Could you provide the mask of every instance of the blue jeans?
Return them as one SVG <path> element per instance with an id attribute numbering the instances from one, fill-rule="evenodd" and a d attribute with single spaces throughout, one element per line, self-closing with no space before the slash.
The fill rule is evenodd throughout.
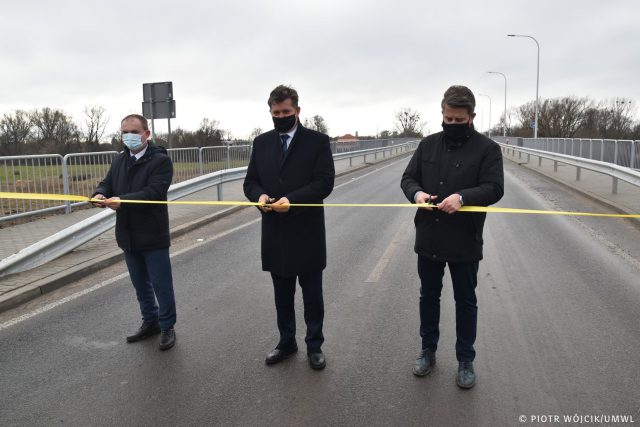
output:
<path id="1" fill-rule="evenodd" d="M 479 262 L 448 263 L 453 285 L 456 313 L 456 354 L 458 362 L 473 361 L 475 357 L 474 343 L 476 338 L 477 324 L 477 301 L 475 292 Z M 434 262 L 425 257 L 418 256 L 418 272 L 421 280 L 420 299 L 420 333 L 422 340 L 422 349 L 426 349 L 436 352 L 439 337 L 440 299 L 443 284 L 442 280 L 444 275 L 445 262 Z"/>
<path id="2" fill-rule="evenodd" d="M 169 248 L 145 251 L 124 251 L 125 259 L 132 282 L 135 289 L 141 312 L 144 322 L 158 322 L 162 331 L 172 328 L 176 322 L 176 309 L 173 286 L 171 265 L 169 255 Z"/>

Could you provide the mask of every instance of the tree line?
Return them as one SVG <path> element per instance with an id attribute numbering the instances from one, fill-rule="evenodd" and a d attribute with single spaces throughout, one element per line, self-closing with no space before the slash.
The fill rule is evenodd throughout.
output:
<path id="1" fill-rule="evenodd" d="M 78 122 L 62 110 L 47 107 L 30 111 L 18 110 L 3 115 L 0 119 L 0 156 L 44 154 L 65 154 L 77 152 L 89 152 L 121 150 L 121 141 L 119 129 L 107 135 L 106 131 L 109 120 L 104 107 L 100 106 L 85 107 L 82 120 Z M 220 128 L 219 122 L 205 117 L 196 131 L 188 131 L 178 128 L 172 131 L 170 142 L 167 134 L 156 134 L 156 140 L 163 146 L 171 146 L 175 148 L 211 146 L 222 145 L 223 141 L 231 139 L 231 133 Z"/>
<path id="2" fill-rule="evenodd" d="M 77 152 L 120 150 L 121 146 L 119 130 L 106 134 L 109 119 L 103 106 L 89 106 L 84 108 L 82 120 L 77 122 L 62 110 L 47 107 L 30 111 L 18 110 L 3 115 L 0 119 L 0 156 L 39 154 L 65 154 Z M 540 99 L 538 137 L 549 137 L 640 140 L 640 122 L 634 119 L 635 104 L 628 97 L 597 101 L 587 97 L 566 96 L 558 98 Z M 258 127 L 254 128 L 248 139 L 234 139 L 230 131 L 221 128 L 219 121 L 204 117 L 195 131 L 178 128 L 173 130 L 169 142 L 167 134 L 158 133 L 155 138 L 160 145 L 173 148 L 219 146 L 228 141 L 235 143 L 248 143 L 264 131 Z M 531 101 L 517 107 L 511 108 L 492 130 L 492 134 L 500 134 L 504 125 L 509 136 L 532 137 L 531 125 L 535 116 L 535 102 Z M 426 122 L 422 121 L 421 114 L 412 108 L 405 107 L 394 113 L 394 130 L 383 130 L 376 137 L 384 138 L 403 137 L 422 137 Z M 323 116 L 315 115 L 302 121 L 306 127 L 325 133 L 330 130 Z"/>
<path id="3" fill-rule="evenodd" d="M 602 139 L 619 139 L 640 140 L 640 121 L 634 120 L 634 114 L 635 104 L 629 98 L 620 98 L 597 101 L 588 97 L 565 96 L 557 98 L 539 99 L 538 137 Z M 535 102 L 531 101 L 512 109 L 508 112 L 506 123 L 503 115 L 498 126 L 492 129 L 492 134 L 501 134 L 503 124 L 506 124 L 507 135 L 522 137 L 532 137 L 532 130 L 531 125 L 534 121 L 535 113 Z"/>
<path id="4" fill-rule="evenodd" d="M 0 156 L 47 154 L 65 154 L 79 152 L 120 151 L 122 147 L 119 129 L 110 133 L 106 131 L 109 120 L 104 107 L 100 106 L 84 107 L 82 120 L 78 122 L 62 110 L 47 107 L 30 111 L 18 110 L 3 115 L 0 119 Z M 175 148 L 220 146 L 226 143 L 247 144 L 264 131 L 258 127 L 254 128 L 248 139 L 235 139 L 231 132 L 222 128 L 219 121 L 204 117 L 195 131 L 179 128 L 173 129 L 170 138 L 167 133 L 156 133 L 156 142 L 165 147 Z M 328 125 L 322 116 L 316 115 L 303 121 L 305 126 L 324 133 L 328 133 Z"/>

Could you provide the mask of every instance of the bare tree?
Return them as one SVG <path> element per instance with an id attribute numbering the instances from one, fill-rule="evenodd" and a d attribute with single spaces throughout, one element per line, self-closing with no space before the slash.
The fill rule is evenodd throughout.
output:
<path id="1" fill-rule="evenodd" d="M 21 110 L 16 110 L 14 114 L 4 114 L 0 122 L 0 153 L 7 155 L 19 155 L 25 152 L 25 146 L 32 131 L 33 126 L 28 113 Z"/>
<path id="2" fill-rule="evenodd" d="M 571 96 L 559 98 L 539 100 L 539 129 L 538 136 L 543 137 L 554 137 L 569 138 L 573 137 L 592 138 L 606 138 L 617 139 L 632 138 L 634 122 L 633 117 L 633 110 L 631 100 L 623 98 L 598 103 L 586 97 L 580 98 Z M 508 131 L 510 135 L 530 137 L 532 133 L 530 126 L 534 118 L 535 102 L 531 101 L 515 109 L 515 114 L 518 125 Z"/>
<path id="3" fill-rule="evenodd" d="M 85 124 L 86 128 L 84 132 L 84 137 L 87 143 L 98 145 L 102 139 L 109 119 L 106 115 L 106 109 L 101 106 L 90 106 L 92 107 L 85 106 L 84 110 L 85 118 Z"/>
<path id="4" fill-rule="evenodd" d="M 576 133 L 584 124 L 586 113 L 592 103 L 588 98 L 566 97 L 552 99 L 547 99 L 542 102 L 539 114 L 539 134 L 549 137 L 566 137 L 570 138 L 574 137 Z"/>
<path id="5" fill-rule="evenodd" d="M 195 142 L 194 146 L 198 146 L 202 147 L 207 146 L 220 146 L 223 139 L 224 131 L 219 128 L 219 121 L 212 119 L 204 118 L 201 122 L 199 129 L 195 133 Z"/>
<path id="6" fill-rule="evenodd" d="M 399 137 L 422 137 L 422 131 L 426 124 L 426 122 L 421 122 L 421 118 L 420 113 L 408 107 L 403 108 L 395 114 L 395 126 Z"/>
<path id="7" fill-rule="evenodd" d="M 311 119 L 305 119 L 304 124 L 305 127 L 315 130 L 322 133 L 327 134 L 329 130 L 325 120 L 322 116 L 318 115 L 314 115 Z"/>
<path id="8" fill-rule="evenodd" d="M 55 152 L 61 154 L 65 154 L 71 152 L 74 147 L 78 145 L 80 133 L 72 118 L 60 110 L 55 110 L 47 107 L 40 110 L 35 110 L 29 115 L 36 129 L 36 142 L 40 144 L 39 152 Z"/>
<path id="9" fill-rule="evenodd" d="M 258 127 L 257 127 L 253 129 L 250 135 L 250 140 L 253 140 L 258 136 L 263 133 L 263 132 L 262 128 Z"/>

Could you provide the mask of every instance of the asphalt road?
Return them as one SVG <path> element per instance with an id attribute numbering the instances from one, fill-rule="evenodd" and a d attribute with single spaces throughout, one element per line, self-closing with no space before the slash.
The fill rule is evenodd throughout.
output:
<path id="1" fill-rule="evenodd" d="M 425 378 L 414 377 L 410 371 L 420 346 L 418 331 L 418 282 L 413 244 L 413 208 L 332 208 L 327 210 L 329 265 L 325 272 L 325 326 L 327 367 L 323 372 L 309 369 L 304 351 L 278 366 L 264 366 L 264 356 L 278 342 L 270 276 L 260 270 L 258 213 L 251 207 L 175 241 L 173 264 L 178 307 L 177 346 L 168 352 L 158 352 L 156 339 L 127 345 L 123 337 L 138 327 L 139 317 L 133 290 L 120 265 L 51 297 L 51 305 L 14 311 L 0 322 L 0 425 L 411 425 L 499 426 L 530 425 L 532 415 L 630 415 L 640 421 L 640 385 L 637 378 L 640 361 L 640 244 L 640 231 L 621 220 L 499 214 L 489 216 L 485 230 L 485 257 L 479 272 L 479 327 L 476 363 L 478 386 L 468 391 L 456 387 L 454 304 L 448 274 L 443 295 L 440 343 L 436 370 Z M 565 208 L 598 210 L 597 206 L 507 161 L 504 206 L 537 209 Z M 398 181 L 408 160 L 404 159 L 341 178 L 329 202 L 405 202 Z M 298 344 L 304 349 L 304 322 L 298 309 Z M 300 291 L 296 303 L 301 308 Z"/>

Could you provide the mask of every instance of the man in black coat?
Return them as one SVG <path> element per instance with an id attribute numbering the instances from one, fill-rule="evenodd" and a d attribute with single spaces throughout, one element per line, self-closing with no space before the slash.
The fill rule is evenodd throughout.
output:
<path id="1" fill-rule="evenodd" d="M 120 200 L 147 200 L 166 201 L 173 174 L 173 165 L 165 149 L 149 142 L 150 134 L 147 121 L 143 116 L 133 114 L 124 118 L 121 123 L 121 133 L 124 146 L 123 151 L 114 160 L 105 178 L 97 187 L 92 197 L 105 201 L 93 203 L 99 207 L 107 207 L 116 210 L 116 224 L 115 233 L 118 246 L 123 249 L 128 269 L 139 303 L 143 321 L 137 332 L 127 338 L 127 342 L 135 342 L 160 333 L 159 349 L 166 350 L 174 346 L 176 340 L 174 326 L 176 319 L 176 311 L 169 251 L 170 242 L 168 208 L 166 204 L 137 204 L 121 203 Z"/>
<path id="2" fill-rule="evenodd" d="M 427 375 L 435 364 L 435 356 L 439 335 L 440 300 L 445 264 L 449 266 L 456 306 L 456 354 L 459 364 L 456 384 L 464 389 L 475 386 L 475 374 L 472 362 L 475 357 L 474 345 L 477 327 L 477 302 L 475 292 L 479 262 L 482 258 L 483 230 L 486 213 L 455 213 L 464 205 L 488 206 L 500 200 L 503 195 L 503 168 L 501 150 L 495 142 L 475 131 L 473 126 L 475 99 L 471 90 L 463 86 L 451 86 L 445 93 L 441 104 L 443 116 L 443 131 L 424 138 L 420 143 L 402 177 L 401 188 L 410 202 L 436 204 L 437 208 L 423 207 L 417 210 L 414 221 L 416 229 L 415 251 L 418 255 L 418 271 L 421 282 L 420 299 L 420 333 L 422 340 L 422 350 L 414 366 L 413 373 L 418 376 Z"/>
<path id="3" fill-rule="evenodd" d="M 297 278 L 302 289 L 304 306 L 304 316 L 307 328 L 305 339 L 310 366 L 315 369 L 324 369 L 326 362 L 320 346 L 325 342 L 322 330 L 324 314 L 322 287 L 322 272 L 326 265 L 326 246 L 324 212 L 323 207 L 290 207 L 289 204 L 306 203 L 321 203 L 331 193 L 334 184 L 335 170 L 328 136 L 303 127 L 299 120 L 298 93 L 292 88 L 280 85 L 271 92 L 268 102 L 275 129 L 262 134 L 255 138 L 244 186 L 245 195 L 250 201 L 265 204 L 259 207 L 262 214 L 262 237 L 261 250 L 263 271 L 270 271 L 272 277 L 280 338 L 276 348 L 266 356 L 266 365 L 274 364 L 297 352 L 294 300 Z"/>

